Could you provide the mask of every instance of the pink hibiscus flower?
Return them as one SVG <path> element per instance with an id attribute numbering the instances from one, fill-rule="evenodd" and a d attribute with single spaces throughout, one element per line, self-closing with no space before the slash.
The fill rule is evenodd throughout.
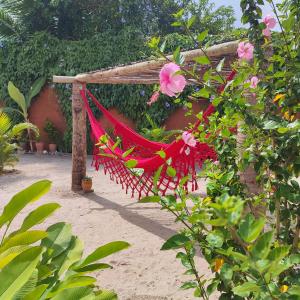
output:
<path id="1" fill-rule="evenodd" d="M 183 91 L 186 85 L 186 80 L 183 75 L 176 74 L 180 69 L 180 67 L 174 63 L 169 63 L 165 65 L 164 65 L 160 72 L 159 76 L 160 78 L 160 90 L 162 93 L 172 97 L 176 96 L 176 93 L 179 93 Z"/>
<path id="2" fill-rule="evenodd" d="M 251 84 L 250 85 L 251 88 L 253 89 L 257 88 L 257 86 L 259 82 L 259 80 L 257 76 L 253 76 L 250 81 Z"/>
<path id="3" fill-rule="evenodd" d="M 263 18 L 263 22 L 266 26 L 265 30 L 264 28 L 263 31 L 263 35 L 266 37 L 270 37 L 271 35 L 271 29 L 274 29 L 276 25 L 277 21 L 276 20 L 273 16 L 269 15 L 268 15 Z"/>
<path id="4" fill-rule="evenodd" d="M 243 59 L 249 61 L 253 58 L 254 47 L 251 43 L 247 42 L 240 42 L 238 46 L 237 52 L 240 59 Z"/>
<path id="5" fill-rule="evenodd" d="M 274 19 L 276 18 L 270 15 L 268 15 L 263 18 L 263 23 L 265 23 L 266 27 L 269 29 L 274 29 L 277 23 L 276 19 Z"/>
<path id="6" fill-rule="evenodd" d="M 191 147 L 195 147 L 197 143 L 197 140 L 196 142 L 195 138 L 192 133 L 191 133 L 187 131 L 185 131 L 184 133 L 183 131 L 182 138 L 185 144 Z"/>

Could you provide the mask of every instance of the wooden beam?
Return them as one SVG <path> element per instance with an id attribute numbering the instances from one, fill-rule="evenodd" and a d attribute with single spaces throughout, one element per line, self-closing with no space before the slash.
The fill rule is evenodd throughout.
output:
<path id="1" fill-rule="evenodd" d="M 80 90 L 82 86 L 80 83 L 74 81 L 72 89 L 72 120 L 73 124 L 72 143 L 72 183 L 71 187 L 73 191 L 77 191 L 81 190 L 81 181 L 84 176 L 86 176 L 86 159 L 87 155 L 86 146 L 86 113 L 82 99 L 81 100 Z"/>
<path id="2" fill-rule="evenodd" d="M 76 81 L 74 76 L 55 76 L 54 74 L 53 78 L 53 82 L 56 83 L 72 83 L 76 82 Z"/>
<path id="3" fill-rule="evenodd" d="M 144 72 L 144 73 L 148 70 L 153 70 L 157 69 L 161 67 L 166 63 L 166 59 L 160 59 L 156 60 L 152 60 L 119 67 L 114 68 L 106 70 L 99 71 L 88 73 L 79 74 L 75 77 L 77 81 L 87 83 L 91 82 L 96 83 L 103 83 L 104 78 L 105 79 L 117 77 L 124 77 L 132 75 L 137 75 Z M 225 43 L 207 48 L 206 52 L 209 57 L 219 57 L 221 58 L 228 55 L 235 55 L 237 50 L 239 41 L 235 41 L 231 42 Z M 204 56 L 203 50 L 198 49 L 189 51 L 181 52 L 186 62 L 192 61 L 196 57 L 200 56 Z M 172 56 L 168 56 L 168 58 L 172 59 Z"/>

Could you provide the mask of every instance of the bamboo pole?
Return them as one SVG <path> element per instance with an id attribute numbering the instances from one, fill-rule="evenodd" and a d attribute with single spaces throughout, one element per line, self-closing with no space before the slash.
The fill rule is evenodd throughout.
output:
<path id="1" fill-rule="evenodd" d="M 86 159 L 87 155 L 86 146 L 86 113 L 83 102 L 80 95 L 80 90 L 82 86 L 79 82 L 74 82 L 72 88 L 72 119 L 73 123 L 72 144 L 72 182 L 71 187 L 73 191 L 77 191 L 81 190 L 81 182 L 82 178 L 86 175 Z"/>
<path id="2" fill-rule="evenodd" d="M 166 59 L 160 59 L 158 60 L 152 60 L 133 64 L 114 68 L 112 69 L 96 71 L 97 72 L 79 74 L 75 77 L 78 81 L 87 83 L 90 82 L 98 83 L 103 82 L 103 78 L 109 78 L 127 76 L 134 74 L 141 74 L 147 70 L 151 71 L 156 70 L 162 67 L 166 63 Z M 224 56 L 236 53 L 238 46 L 239 41 L 235 41 L 231 42 L 225 43 L 213 46 L 207 49 L 206 52 L 209 57 L 217 57 Z M 203 50 L 197 49 L 189 51 L 183 52 L 182 53 L 186 63 L 199 56 L 204 56 Z M 168 56 L 168 58 L 172 59 L 172 56 Z"/>

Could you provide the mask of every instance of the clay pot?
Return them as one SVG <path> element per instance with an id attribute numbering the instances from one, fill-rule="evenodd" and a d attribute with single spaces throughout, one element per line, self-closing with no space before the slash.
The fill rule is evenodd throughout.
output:
<path id="1" fill-rule="evenodd" d="M 55 154 L 55 153 L 57 150 L 57 145 L 55 144 L 49 144 L 49 151 L 51 154 Z"/>
<path id="2" fill-rule="evenodd" d="M 88 192 L 92 191 L 92 179 L 88 179 L 84 178 L 85 179 L 82 179 L 81 185 L 84 192 Z"/>
<path id="3" fill-rule="evenodd" d="M 42 154 L 44 149 L 44 143 L 42 142 L 36 142 L 35 146 L 36 144 L 36 150 L 38 154 Z"/>

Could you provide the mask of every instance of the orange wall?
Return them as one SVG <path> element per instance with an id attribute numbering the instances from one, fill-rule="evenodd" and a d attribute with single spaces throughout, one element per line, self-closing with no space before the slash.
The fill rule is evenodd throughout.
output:
<path id="1" fill-rule="evenodd" d="M 30 121 L 38 127 L 40 131 L 41 142 L 42 141 L 48 144 L 50 141 L 47 134 L 43 129 L 45 125 L 47 119 L 49 119 L 61 132 L 63 134 L 66 128 L 66 122 L 60 108 L 57 95 L 54 89 L 48 86 L 41 91 L 41 92 L 37 98 L 33 100 L 32 104 L 29 111 L 29 117 Z"/>

